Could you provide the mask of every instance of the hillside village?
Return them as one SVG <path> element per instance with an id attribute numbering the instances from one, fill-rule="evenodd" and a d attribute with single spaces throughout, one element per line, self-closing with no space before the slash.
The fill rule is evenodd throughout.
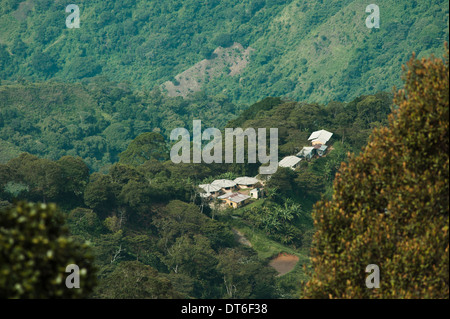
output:
<path id="1" fill-rule="evenodd" d="M 247 205 L 250 201 L 259 199 L 264 197 L 264 191 L 265 181 L 269 180 L 272 175 L 258 175 L 253 177 L 244 176 L 235 178 L 234 180 L 224 179 L 219 179 L 215 180 L 209 184 L 202 184 L 198 185 L 201 190 L 200 196 L 209 203 L 216 199 L 220 200 L 223 208 L 227 207 L 238 208 Z M 310 161 L 314 158 L 319 158 L 326 155 L 331 149 L 327 144 L 333 134 L 323 129 L 318 131 L 313 132 L 308 139 L 312 145 L 303 147 L 301 151 L 294 155 L 286 156 L 279 161 L 279 167 L 290 168 L 293 170 L 297 169 L 302 160 Z"/>

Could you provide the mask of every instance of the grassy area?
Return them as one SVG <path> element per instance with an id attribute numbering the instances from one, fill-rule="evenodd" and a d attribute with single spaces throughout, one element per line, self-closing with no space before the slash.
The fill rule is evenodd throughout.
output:
<path id="1" fill-rule="evenodd" d="M 299 260 L 293 270 L 286 274 L 280 277 L 277 277 L 277 283 L 281 299 L 282 298 L 301 298 L 303 294 L 303 285 L 308 281 L 309 277 L 304 269 L 304 265 L 309 265 L 310 261 L 306 254 L 296 254 L 299 256 Z"/>
<path id="2" fill-rule="evenodd" d="M 247 225 L 241 220 L 238 218 L 229 221 L 230 226 L 240 231 L 251 243 L 253 249 L 257 252 L 259 257 L 267 260 L 279 254 L 280 253 L 284 252 L 298 256 L 301 260 L 304 256 L 303 253 L 290 247 L 273 240 L 266 236 L 263 231 L 254 228 Z M 252 205 L 262 205 L 264 201 L 256 201 L 245 207 L 248 208 Z M 233 216 L 239 216 L 239 208 Z"/>
<path id="3" fill-rule="evenodd" d="M 284 253 L 292 254 L 298 257 L 299 259 L 293 270 L 284 275 L 276 278 L 277 284 L 281 298 L 301 298 L 303 289 L 303 285 L 309 278 L 304 269 L 305 264 L 308 268 L 310 261 L 307 250 L 303 249 L 294 249 L 284 245 L 269 238 L 261 231 L 253 228 L 247 225 L 241 220 L 238 218 L 229 221 L 230 226 L 241 232 L 251 243 L 253 248 L 257 253 L 260 258 L 268 261 L 279 254 Z M 260 200 L 249 205 L 262 205 L 264 201 Z M 236 211 L 235 217 L 239 215 L 239 210 Z"/>

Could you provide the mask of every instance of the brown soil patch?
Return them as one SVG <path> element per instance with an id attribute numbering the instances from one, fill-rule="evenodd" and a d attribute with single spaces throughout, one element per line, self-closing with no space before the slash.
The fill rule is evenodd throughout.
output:
<path id="1" fill-rule="evenodd" d="M 299 259 L 297 256 L 285 253 L 281 253 L 270 261 L 269 264 L 271 266 L 279 273 L 278 276 L 281 276 L 287 273 L 292 270 L 295 266 Z"/>
<path id="2" fill-rule="evenodd" d="M 246 50 L 240 43 L 234 43 L 231 47 L 225 48 L 219 47 L 215 49 L 214 53 L 216 56 L 211 59 L 205 59 L 197 63 L 183 72 L 175 76 L 176 84 L 171 81 L 167 81 L 160 86 L 163 92 L 166 92 L 169 97 L 181 96 L 185 97 L 194 92 L 200 91 L 205 84 L 222 75 L 229 76 L 234 76 L 240 74 L 250 61 L 250 54 L 255 50 L 249 46 Z"/>

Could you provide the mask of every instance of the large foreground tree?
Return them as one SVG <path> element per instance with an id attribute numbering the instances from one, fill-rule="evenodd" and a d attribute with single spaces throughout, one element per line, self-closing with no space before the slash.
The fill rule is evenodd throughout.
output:
<path id="1" fill-rule="evenodd" d="M 93 263 L 93 257 L 88 246 L 75 241 L 70 237 L 67 229 L 64 225 L 64 217 L 54 204 L 49 204 L 18 202 L 17 204 L 0 211 L 0 298 L 84 298 L 89 296 L 96 283 L 96 270 Z M 78 266 L 76 271 L 73 265 Z"/>
<path id="2" fill-rule="evenodd" d="M 448 47 L 444 60 L 434 58 L 418 60 L 414 57 L 408 62 L 404 77 L 405 88 L 397 92 L 394 101 L 397 106 L 390 115 L 388 127 L 374 130 L 368 144 L 359 156 L 350 156 L 348 165 L 343 164 L 335 179 L 332 201 L 322 201 L 316 204 L 314 214 L 316 229 L 312 254 L 313 274 L 305 289 L 305 296 L 311 298 L 448 298 L 449 293 L 449 80 Z M 366 268 L 370 263 L 379 266 L 380 282 L 379 288 L 368 289 L 366 280 L 370 273 L 366 273 Z"/>

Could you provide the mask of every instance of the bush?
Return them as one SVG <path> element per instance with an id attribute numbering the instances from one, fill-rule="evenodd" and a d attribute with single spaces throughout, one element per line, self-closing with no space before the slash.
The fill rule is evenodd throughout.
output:
<path id="1" fill-rule="evenodd" d="M 343 165 L 336 176 L 332 201 L 322 201 L 316 204 L 314 214 L 316 230 L 312 252 L 314 273 L 304 292 L 309 298 L 448 298 L 449 292 L 449 109 L 449 74 L 447 50 L 446 62 L 439 59 L 419 60 L 411 59 L 405 79 L 405 89 L 398 92 L 394 101 L 399 107 L 390 117 L 389 127 L 374 130 L 368 144 L 361 155 L 350 158 L 348 165 Z M 368 289 L 365 285 L 365 267 L 370 264 L 377 264 L 380 270 L 380 289 Z"/>
<path id="2" fill-rule="evenodd" d="M 86 244 L 75 243 L 68 235 L 68 231 L 63 225 L 63 217 L 54 204 L 48 204 L 19 202 L 15 205 L 0 212 L 0 298 L 79 298 L 88 297 L 96 283 L 95 269 L 93 265 L 93 258 Z M 71 264 L 76 264 L 80 270 L 80 288 L 74 288 L 70 289 L 66 287 L 66 278 L 71 274 L 66 272 L 66 267 Z"/>

